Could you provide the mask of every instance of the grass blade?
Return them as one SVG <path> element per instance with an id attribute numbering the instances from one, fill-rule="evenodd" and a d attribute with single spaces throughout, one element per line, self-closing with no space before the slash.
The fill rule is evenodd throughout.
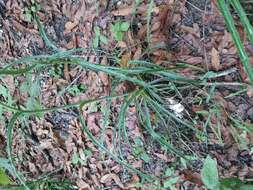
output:
<path id="1" fill-rule="evenodd" d="M 24 187 L 26 190 L 30 190 L 30 188 L 26 185 L 25 180 L 24 180 L 22 175 L 18 172 L 14 164 L 12 157 L 12 147 L 13 131 L 16 120 L 23 114 L 20 112 L 16 112 L 12 117 L 8 125 L 7 126 L 7 152 L 10 165 L 14 175 L 20 182 Z"/>
<path id="2" fill-rule="evenodd" d="M 253 29 L 252 25 L 251 25 L 246 13 L 245 12 L 241 4 L 240 5 L 240 1 L 236 0 L 231 0 L 232 4 L 234 8 L 238 14 L 240 18 L 241 22 L 244 26 L 248 35 L 248 37 L 251 43 L 253 44 Z"/>
<path id="3" fill-rule="evenodd" d="M 39 19 L 39 18 L 35 12 L 33 15 L 33 16 L 38 26 L 40 34 L 44 41 L 46 45 L 47 46 L 55 52 L 59 52 L 59 50 L 48 38 L 45 32 L 44 28 Z"/>
<path id="4" fill-rule="evenodd" d="M 149 181 L 153 181 L 154 179 L 154 177 L 142 172 L 141 171 L 134 168 L 131 165 L 120 159 L 111 152 L 97 140 L 96 139 L 89 130 L 85 124 L 85 122 L 83 118 L 81 113 L 81 109 L 80 108 L 79 115 L 79 119 L 84 131 L 90 139 L 94 145 L 98 146 L 100 149 L 104 151 L 112 158 L 117 162 L 122 165 L 131 170 L 139 175 L 144 179 L 148 180 Z"/>
<path id="5" fill-rule="evenodd" d="M 253 71 L 252 67 L 249 62 L 249 58 L 246 52 L 239 35 L 238 31 L 237 31 L 234 23 L 233 18 L 230 12 L 227 3 L 226 4 L 225 0 L 218 0 L 217 3 L 222 14 L 225 19 L 228 29 L 230 32 L 232 36 L 234 42 L 237 48 L 239 55 L 239 56 L 244 67 L 252 84 L 253 84 Z"/>

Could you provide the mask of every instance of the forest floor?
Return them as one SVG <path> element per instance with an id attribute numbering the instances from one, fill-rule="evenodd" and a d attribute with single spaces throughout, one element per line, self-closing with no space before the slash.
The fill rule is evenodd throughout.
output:
<path id="1" fill-rule="evenodd" d="M 88 130 L 103 146 L 98 146 L 83 129 L 76 108 L 69 107 L 48 112 L 39 113 L 32 116 L 25 115 L 16 121 L 12 141 L 12 156 L 17 169 L 28 183 L 38 179 L 47 179 L 40 188 L 50 189 L 49 181 L 70 181 L 73 185 L 70 189 L 88 189 L 105 190 L 130 189 L 165 189 L 196 190 L 205 189 L 200 174 L 204 159 L 209 155 L 217 161 L 219 176 L 228 178 L 236 177 L 242 180 L 253 179 L 253 89 L 242 66 L 230 33 L 228 32 L 223 18 L 213 0 L 162 0 L 146 1 L 122 0 L 118 1 L 69 0 L 42 1 L 0 0 L 0 67 L 4 67 L 12 60 L 17 60 L 29 56 L 52 55 L 56 46 L 59 52 L 82 47 L 86 50 L 78 53 L 78 57 L 96 65 L 109 66 L 131 71 L 134 66 L 129 61 L 140 60 L 153 63 L 190 79 L 201 78 L 206 82 L 200 85 L 181 83 L 177 84 L 177 80 L 159 82 L 172 88 L 161 93 L 169 111 L 182 121 L 191 122 L 194 129 L 187 128 L 178 122 L 162 121 L 154 129 L 158 134 L 163 134 L 178 152 L 188 156 L 186 158 L 172 152 L 155 140 L 144 124 L 138 118 L 138 107 L 135 102 L 127 104 L 124 96 L 108 101 L 93 102 L 82 107 L 82 115 Z M 69 64 L 55 65 L 46 68 L 42 67 L 21 75 L 0 75 L 0 100 L 21 109 L 32 110 L 72 104 L 82 100 L 94 99 L 138 90 L 140 87 L 120 77 L 112 77 L 105 72 L 84 69 L 79 65 Z M 8 154 L 8 128 L 13 111 L 0 107 L 1 116 L 0 129 L 0 156 L 6 158 Z M 137 173 L 127 168 L 105 152 L 103 147 L 112 152 L 114 156 L 123 160 L 139 171 L 154 176 L 158 181 L 147 182 Z M 247 40 L 242 26 L 238 22 L 237 26 L 253 65 L 253 47 Z M 33 16 L 34 11 L 42 24 L 52 49 L 43 40 L 39 27 Z M 155 110 L 150 119 L 154 123 L 157 118 Z M 156 79 L 145 74 L 145 80 L 151 81 Z"/>

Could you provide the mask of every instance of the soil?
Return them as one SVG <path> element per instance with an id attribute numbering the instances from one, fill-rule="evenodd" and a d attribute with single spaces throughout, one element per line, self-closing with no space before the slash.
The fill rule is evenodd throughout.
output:
<path id="1" fill-rule="evenodd" d="M 151 23 L 152 33 L 151 42 L 159 47 L 149 54 L 144 53 L 147 46 L 145 31 L 147 19 L 145 1 L 141 4 L 136 16 L 132 19 L 131 13 L 126 13 L 133 1 L 99 1 L 99 5 L 90 0 L 78 0 L 74 1 L 58 0 L 56 1 L 36 1 L 42 5 L 38 15 L 45 28 L 48 37 L 60 50 L 69 50 L 75 48 L 90 48 L 91 50 L 81 56 L 94 64 L 115 65 L 119 64 L 106 58 L 107 54 L 111 55 L 118 54 L 121 63 L 132 58 L 147 60 L 161 65 L 167 62 L 173 63 L 180 62 L 201 68 L 206 72 L 210 71 L 219 72 L 226 71 L 234 66 L 237 71 L 217 79 L 216 82 L 247 83 L 248 80 L 240 62 L 230 35 L 227 31 L 224 21 L 215 4 L 208 0 L 171 1 L 155 0 Z M 211 92 L 209 87 L 186 89 L 179 100 L 186 109 L 183 118 L 197 120 L 195 128 L 202 129 L 208 119 L 206 115 L 196 114 L 201 110 L 209 111 L 217 108 L 221 110 L 220 115 L 215 112 L 211 114 L 211 124 L 207 128 L 208 142 L 196 138 L 196 134 L 181 127 L 175 128 L 170 122 L 165 126 L 160 126 L 157 131 L 173 139 L 172 143 L 185 154 L 194 153 L 198 159 L 189 162 L 186 169 L 181 163 L 179 158 L 166 151 L 156 142 L 152 138 L 139 123 L 134 105 L 127 111 L 126 126 L 130 141 L 134 142 L 136 138 L 142 138 L 144 150 L 149 154 L 150 161 L 146 162 L 132 154 L 128 145 L 123 141 L 124 156 L 127 161 L 136 168 L 154 175 L 163 180 L 164 169 L 168 167 L 175 168 L 175 176 L 180 176 L 180 180 L 176 184 L 176 189 L 194 190 L 205 189 L 199 175 L 203 164 L 202 159 L 209 155 L 217 160 L 220 177 L 237 177 L 243 180 L 253 179 L 253 156 L 252 149 L 253 135 L 233 126 L 230 117 L 235 118 L 252 126 L 253 118 L 253 100 L 252 89 L 230 97 L 226 97 L 239 91 L 241 87 L 235 86 L 217 86 L 212 97 L 214 101 L 202 103 L 198 101 Z M 79 189 L 140 189 L 137 185 L 141 180 L 139 175 L 127 170 L 110 157 L 100 153 L 100 149 L 94 145 L 82 129 L 75 109 L 66 109 L 46 114 L 40 117 L 31 117 L 20 121 L 14 132 L 13 147 L 16 168 L 25 175 L 26 179 L 31 180 L 45 175 L 49 175 L 59 180 L 68 178 Z M 87 99 L 105 96 L 110 93 L 111 80 L 103 73 L 84 70 L 78 67 L 62 66 L 36 74 L 40 75 L 40 84 L 41 92 L 37 96 L 45 107 L 59 106 L 65 103 L 72 103 L 82 99 Z M 52 50 L 46 47 L 39 33 L 36 23 L 28 21 L 25 14 L 25 8 L 31 4 L 21 0 L 0 0 L 0 60 L 2 68 L 10 60 L 33 55 L 52 54 Z M 106 101 L 101 103 L 85 106 L 83 116 L 90 131 L 95 137 L 100 138 L 101 131 L 104 127 L 103 122 Z M 13 97 L 20 105 L 24 105 L 29 96 L 27 92 L 21 92 L 20 86 L 27 80 L 25 76 L 11 77 L 2 76 L 0 84 L 8 84 Z M 110 120 L 105 132 L 105 143 L 108 148 L 114 149 L 113 132 L 123 99 L 112 100 Z M 128 31 L 121 42 L 117 44 L 110 29 L 111 24 L 121 20 L 130 22 L 134 20 L 136 33 Z M 4 119 L 0 126 L 0 155 L 6 157 L 6 126 L 12 113 L 8 111 L 3 114 Z M 92 49 L 95 25 L 99 27 L 102 34 L 108 37 L 108 44 L 101 43 L 99 48 L 107 53 L 95 53 Z M 87 87 L 84 91 L 75 94 L 59 92 L 74 85 Z M 222 143 L 215 135 L 212 128 L 220 121 Z M 86 163 L 73 164 L 73 154 L 79 154 Z M 137 87 L 123 84 L 116 91 L 121 92 Z M 191 77 L 195 72 L 187 68 L 180 74 Z M 216 50 L 218 54 L 219 63 L 214 63 L 214 56 Z M 153 189 L 150 183 L 145 183 L 143 189 Z M 155 23 L 169 22 L 161 27 Z M 53 76 L 49 73 L 53 71 Z"/>

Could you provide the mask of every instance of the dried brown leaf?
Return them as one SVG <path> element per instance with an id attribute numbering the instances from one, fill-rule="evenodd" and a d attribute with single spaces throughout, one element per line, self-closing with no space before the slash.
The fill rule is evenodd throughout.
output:
<path id="1" fill-rule="evenodd" d="M 96 187 L 100 187 L 100 184 L 97 176 L 94 174 L 95 175 L 91 175 L 91 180 L 92 178 L 93 183 Z"/>
<path id="2" fill-rule="evenodd" d="M 214 69 L 217 71 L 221 68 L 220 62 L 220 58 L 219 53 L 213 46 L 211 53 L 211 63 Z"/>
<path id="3" fill-rule="evenodd" d="M 193 172 L 189 170 L 184 170 L 183 172 L 185 179 L 200 186 L 202 185 L 202 181 L 199 173 Z"/>
<path id="4" fill-rule="evenodd" d="M 99 126 L 96 124 L 96 121 L 97 117 L 96 113 L 92 113 L 88 115 L 87 121 L 87 125 L 90 131 L 94 134 L 98 134 L 100 130 Z"/>
<path id="5" fill-rule="evenodd" d="M 147 28 L 147 26 L 146 25 L 142 25 L 141 27 L 140 25 L 140 28 L 138 32 L 138 37 L 140 40 L 144 40 L 146 36 Z"/>
<path id="6" fill-rule="evenodd" d="M 5 83 L 6 84 L 8 85 L 8 89 L 10 93 L 10 95 L 12 95 L 13 97 L 15 89 L 14 77 L 11 75 L 7 75 L 2 78 L 2 79 Z"/>
<path id="7" fill-rule="evenodd" d="M 103 72 L 99 72 L 98 75 L 102 82 L 104 86 L 108 86 L 109 84 L 109 78 L 108 74 L 107 74 Z"/>
<path id="8" fill-rule="evenodd" d="M 152 26 L 151 31 L 153 32 L 158 30 L 162 27 L 161 26 L 160 22 L 155 22 Z"/>
<path id="9" fill-rule="evenodd" d="M 141 168 L 143 163 L 143 161 L 141 160 L 140 160 L 133 162 L 132 165 L 133 168 Z"/>
<path id="10" fill-rule="evenodd" d="M 120 67 L 125 68 L 129 67 L 128 66 L 128 62 L 131 58 L 131 52 L 126 52 L 128 53 L 123 54 L 121 58 L 120 65 Z"/>
<path id="11" fill-rule="evenodd" d="M 126 42 L 122 41 L 119 41 L 118 44 L 119 47 L 122 48 L 127 48 L 127 46 Z"/>
<path id="12" fill-rule="evenodd" d="M 135 41 L 133 37 L 133 33 L 130 31 L 127 32 L 128 40 L 131 46 L 135 46 Z"/>
<path id="13" fill-rule="evenodd" d="M 114 181 L 120 188 L 125 189 L 125 188 L 121 181 L 120 182 L 120 178 L 115 174 L 107 174 L 103 176 L 102 177 L 100 180 L 101 183 L 106 183 L 112 181 L 110 180 L 114 180 Z"/>
<path id="14" fill-rule="evenodd" d="M 247 90 L 247 94 L 251 99 L 253 96 L 253 87 L 249 87 Z"/>
<path id="15" fill-rule="evenodd" d="M 13 19 L 12 24 L 16 29 L 17 30 L 21 32 L 27 32 L 33 34 L 38 34 L 38 31 L 34 29 L 30 29 L 24 26 L 15 20 L 14 21 Z"/>
<path id="16" fill-rule="evenodd" d="M 72 37 L 72 38 L 69 43 L 68 43 L 64 46 L 68 49 L 72 49 L 76 47 L 76 39 L 74 34 Z"/>
<path id="17" fill-rule="evenodd" d="M 91 188 L 89 184 L 84 181 L 80 179 L 81 180 L 77 180 L 77 185 L 80 190 L 90 190 Z"/>
<path id="18" fill-rule="evenodd" d="M 139 60 L 141 57 L 142 51 L 141 47 L 138 47 L 133 56 L 133 60 Z"/>
<path id="19" fill-rule="evenodd" d="M 162 160 L 165 160 L 163 161 L 168 162 L 169 161 L 167 155 L 166 154 L 154 153 L 154 155 L 155 155 Z"/>
<path id="20" fill-rule="evenodd" d="M 171 15 L 170 6 L 169 4 L 164 4 L 159 7 L 158 20 L 159 18 L 160 29 L 163 35 L 164 34 L 166 37 L 168 33 L 167 32 L 167 28 L 169 28 L 171 19 Z"/>
<path id="21" fill-rule="evenodd" d="M 68 21 L 67 23 L 66 21 L 65 28 L 65 29 L 67 33 L 71 31 L 71 30 L 77 26 L 77 23 L 75 22 Z"/>
<path id="22" fill-rule="evenodd" d="M 75 13 L 74 16 L 74 22 L 78 23 L 80 21 L 81 17 L 83 17 L 87 11 L 87 9 L 86 4 L 84 0 L 81 0 L 79 6 L 76 8 L 78 8 Z"/>
<path id="23" fill-rule="evenodd" d="M 69 66 L 68 63 L 67 65 L 66 63 L 64 66 L 64 76 L 67 81 L 70 81 Z"/>
<path id="24" fill-rule="evenodd" d="M 196 65 L 201 64 L 203 61 L 203 57 L 198 57 L 186 56 L 182 56 L 182 58 L 181 59 L 187 63 L 189 64 Z"/>
<path id="25" fill-rule="evenodd" d="M 189 33 L 196 37 L 200 37 L 199 36 L 195 29 L 191 27 L 182 25 L 181 28 L 182 31 L 188 33 Z"/>
<path id="26" fill-rule="evenodd" d="M 121 8 L 117 10 L 111 12 L 112 15 L 115 16 L 127 16 L 132 14 L 133 12 L 134 5 L 133 7 L 133 5 L 129 5 L 131 6 Z"/>

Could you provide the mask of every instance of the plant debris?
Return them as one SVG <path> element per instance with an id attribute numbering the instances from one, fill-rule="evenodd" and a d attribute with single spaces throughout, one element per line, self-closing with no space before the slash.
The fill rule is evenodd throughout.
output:
<path id="1" fill-rule="evenodd" d="M 154 0 L 146 1 L 122 0 L 118 1 L 68 0 L 44 1 L 0 0 L 0 118 L 0 186 L 6 185 L 15 186 L 23 182 L 32 189 L 130 189 L 176 189 L 199 190 L 213 187 L 212 179 L 217 185 L 231 186 L 228 178 L 238 178 L 238 184 L 246 185 L 253 177 L 253 101 L 252 90 L 247 73 L 241 64 L 233 38 L 215 1 L 207 0 Z M 249 54 L 252 64 L 250 43 L 241 24 L 236 19 L 236 26 Z M 14 165 L 19 176 L 15 176 L 11 169 Z M 22 115 L 13 121 L 14 113 Z M 13 71 L 25 71 L 22 73 L 7 74 Z M 212 169 L 216 176 L 209 176 Z"/>

